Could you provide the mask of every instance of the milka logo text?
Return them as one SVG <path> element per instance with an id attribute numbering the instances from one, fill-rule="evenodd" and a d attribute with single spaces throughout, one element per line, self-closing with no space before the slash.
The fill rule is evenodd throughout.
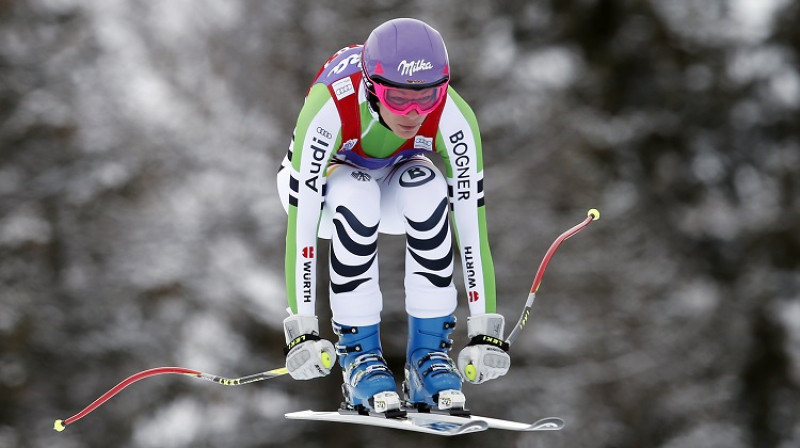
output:
<path id="1" fill-rule="evenodd" d="M 412 76 L 415 72 L 433 69 L 433 64 L 424 60 L 420 59 L 420 60 L 410 62 L 405 60 L 401 61 L 398 66 L 397 70 L 401 72 L 401 75 L 408 76 Z"/>

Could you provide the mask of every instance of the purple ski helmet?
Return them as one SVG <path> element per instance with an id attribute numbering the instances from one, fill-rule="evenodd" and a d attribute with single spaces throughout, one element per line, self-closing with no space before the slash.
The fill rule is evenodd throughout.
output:
<path id="1" fill-rule="evenodd" d="M 362 53 L 362 67 L 368 88 L 371 82 L 389 86 L 411 89 L 421 89 L 446 84 L 450 80 L 448 55 L 444 42 L 439 32 L 420 20 L 408 18 L 397 18 L 386 22 L 374 29 L 365 42 Z"/>

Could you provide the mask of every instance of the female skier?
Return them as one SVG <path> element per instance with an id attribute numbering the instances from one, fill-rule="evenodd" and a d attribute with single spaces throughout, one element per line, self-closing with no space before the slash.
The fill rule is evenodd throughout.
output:
<path id="1" fill-rule="evenodd" d="M 427 411 L 431 407 L 456 413 L 464 409 L 466 399 L 461 391 L 462 379 L 477 384 L 506 374 L 511 364 L 503 342 L 504 318 L 496 312 L 494 271 L 485 222 L 482 147 L 475 113 L 450 85 L 449 58 L 441 35 L 426 23 L 410 18 L 389 20 L 372 31 L 365 43 L 338 50 L 321 68 L 307 94 L 289 148 L 278 175 L 278 188 L 288 216 L 285 269 L 290 316 L 284 322 L 287 349 L 286 366 L 294 379 L 309 379 L 329 374 L 337 354 L 343 371 L 345 406 L 361 412 L 396 412 L 404 405 Z M 379 334 L 382 295 L 378 284 L 377 233 L 406 234 L 405 277 L 405 306 L 409 319 L 403 402 L 397 393 L 395 380 L 384 359 Z M 337 345 L 320 338 L 315 306 L 317 282 L 316 267 L 318 238 L 330 239 L 329 292 Z M 454 328 L 457 291 L 453 284 L 453 248 L 450 214 L 463 268 L 470 317 L 467 321 L 469 343 L 460 351 L 457 364 L 447 355 L 453 342 L 448 338 Z M 446 164 L 444 176 L 427 157 L 437 152 Z"/>

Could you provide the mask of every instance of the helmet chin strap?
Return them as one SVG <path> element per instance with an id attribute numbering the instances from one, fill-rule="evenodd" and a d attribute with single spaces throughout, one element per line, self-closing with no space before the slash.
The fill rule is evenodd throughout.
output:
<path id="1" fill-rule="evenodd" d="M 391 129 L 384 120 L 380 113 L 379 102 L 378 97 L 367 87 L 366 91 L 368 107 L 369 107 L 371 112 L 379 118 L 379 123 L 387 129 L 391 130 Z"/>

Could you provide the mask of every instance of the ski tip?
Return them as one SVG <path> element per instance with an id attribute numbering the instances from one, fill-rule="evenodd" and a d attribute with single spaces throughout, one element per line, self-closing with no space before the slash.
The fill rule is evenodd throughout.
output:
<path id="1" fill-rule="evenodd" d="M 593 221 L 597 221 L 600 217 L 600 213 L 598 209 L 594 208 L 592 208 L 587 212 L 587 216 L 591 217 Z"/>
<path id="2" fill-rule="evenodd" d="M 484 421 L 475 420 L 462 425 L 462 426 L 457 429 L 453 430 L 449 435 L 454 435 L 467 434 L 469 433 L 486 431 L 489 427 L 488 423 Z"/>
<path id="3" fill-rule="evenodd" d="M 63 420 L 59 419 L 56 419 L 54 423 L 54 430 L 59 431 L 57 432 L 62 432 L 67 427 L 64 424 Z"/>
<path id="4" fill-rule="evenodd" d="M 560 430 L 566 425 L 563 419 L 556 417 L 547 417 L 549 418 L 544 418 L 533 423 L 530 427 L 531 430 L 535 430 L 540 431 L 545 430 Z"/>

